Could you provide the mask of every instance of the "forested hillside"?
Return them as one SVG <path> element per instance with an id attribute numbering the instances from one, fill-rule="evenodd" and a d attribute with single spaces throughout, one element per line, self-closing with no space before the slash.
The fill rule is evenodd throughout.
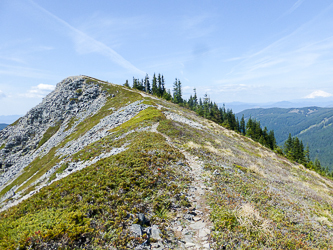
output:
<path id="1" fill-rule="evenodd" d="M 305 146 L 308 144 L 311 150 L 310 154 L 310 158 L 314 161 L 317 156 L 323 166 L 329 166 L 332 170 L 333 162 L 332 145 L 333 125 L 333 108 L 306 107 L 304 108 L 297 108 L 285 109 L 281 108 L 259 109 L 254 109 L 246 110 L 237 114 L 239 118 L 243 115 L 246 121 L 251 117 L 260 121 L 261 126 L 265 126 L 269 129 L 274 130 L 275 135 L 278 145 L 282 146 L 285 140 L 287 139 L 290 132 L 292 136 L 296 136 L 301 140 L 302 140 Z"/>

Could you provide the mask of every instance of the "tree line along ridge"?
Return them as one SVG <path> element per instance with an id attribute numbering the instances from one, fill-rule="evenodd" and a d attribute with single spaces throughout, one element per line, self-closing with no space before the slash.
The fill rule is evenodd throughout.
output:
<path id="1" fill-rule="evenodd" d="M 282 148 L 277 145 L 275 136 L 273 130 L 268 131 L 267 127 L 262 128 L 259 121 L 250 117 L 246 123 L 243 115 L 240 121 L 231 109 L 226 109 L 225 105 L 220 107 L 205 94 L 203 98 L 199 98 L 195 88 L 194 90 L 194 94 L 190 96 L 188 100 L 184 99 L 182 95 L 182 87 L 180 79 L 175 78 L 172 91 L 165 88 L 165 79 L 163 75 L 159 73 L 157 76 L 154 72 L 151 82 L 148 73 L 143 80 L 141 79 L 133 77 L 133 82 L 131 87 L 128 80 L 122 86 L 139 90 L 164 99 L 170 101 L 195 112 L 200 116 L 212 121 L 226 128 L 237 132 L 252 139 L 253 140 L 283 156 L 295 162 L 302 164 L 307 168 L 313 170 L 326 177 L 333 178 L 333 171 L 329 171 L 329 168 L 321 166 L 320 161 L 316 158 L 313 162 L 310 158 L 310 150 L 308 144 L 305 149 L 303 143 L 298 137 L 291 137 L 291 133 Z"/>

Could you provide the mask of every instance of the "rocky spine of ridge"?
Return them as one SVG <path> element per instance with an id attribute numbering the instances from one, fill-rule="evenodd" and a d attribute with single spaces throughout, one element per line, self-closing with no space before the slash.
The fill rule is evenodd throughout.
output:
<path id="1" fill-rule="evenodd" d="M 83 76 L 75 76 L 69 77 L 58 83 L 54 91 L 44 98 L 40 104 L 30 110 L 27 114 L 11 125 L 0 131 L 0 140 L 2 143 L 0 153 L 0 191 L 28 165 L 37 157 L 47 154 L 52 147 L 56 146 L 68 133 L 64 132 L 70 120 L 74 117 L 79 121 L 83 120 L 87 117 L 92 115 L 104 105 L 108 93 L 102 90 L 102 88 L 98 85 L 87 82 Z M 55 137 L 47 141 L 41 146 L 40 143 L 46 131 L 51 127 L 55 127 L 60 126 Z M 7 200 L 8 195 L 2 198 Z M 9 195 L 12 195 L 15 189 Z"/>
<path id="2" fill-rule="evenodd" d="M 292 162 L 248 138 L 201 117 L 185 108 L 143 92 L 88 77 L 69 77 L 61 82 L 54 91 L 24 117 L 0 133 L 0 149 L 3 170 L 0 179 L 0 248 L 13 249 L 18 247 L 17 238 L 26 248 L 43 249 L 73 248 L 78 249 L 298 249 L 331 249 L 333 230 L 333 182 L 295 162 Z M 70 236 L 74 230 L 79 230 L 78 234 Z M 149 242 L 148 235 L 154 240 Z"/>

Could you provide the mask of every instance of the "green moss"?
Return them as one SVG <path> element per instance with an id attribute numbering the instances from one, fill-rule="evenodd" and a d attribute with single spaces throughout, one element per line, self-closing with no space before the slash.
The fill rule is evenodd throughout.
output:
<path id="1" fill-rule="evenodd" d="M 0 146 L 0 150 L 4 148 L 5 147 L 5 143 L 4 143 Z"/>
<path id="2" fill-rule="evenodd" d="M 18 119 L 13 123 L 8 126 L 14 126 L 18 124 L 21 119 L 20 117 L 19 119 Z"/>
<path id="3" fill-rule="evenodd" d="M 48 154 L 41 158 L 37 158 L 25 168 L 24 169 L 21 175 L 17 177 L 14 181 L 0 192 L 0 197 L 4 195 L 7 192 L 13 187 L 15 186 L 19 186 L 24 182 L 26 183 L 17 190 L 20 191 L 26 188 L 32 183 L 37 180 L 50 169 L 58 162 L 60 161 L 60 158 L 55 156 L 55 154 L 56 148 L 53 148 Z"/>
<path id="4" fill-rule="evenodd" d="M 54 183 L 18 206 L 9 210 L 5 213 L 0 214 L 0 228 L 4 233 L 0 234 L 0 247 L 6 248 L 14 246 L 26 246 L 37 241 L 41 244 L 52 240 L 61 241 L 64 237 L 69 238 L 65 247 L 73 247 L 83 237 L 89 237 L 94 240 L 96 245 L 105 244 L 111 241 L 116 246 L 124 246 L 130 241 L 136 241 L 121 225 L 132 223 L 133 218 L 124 219 L 128 213 L 146 212 L 151 211 L 156 214 L 151 218 L 152 222 L 160 223 L 163 229 L 163 220 L 167 219 L 170 213 L 170 203 L 177 204 L 182 207 L 188 205 L 186 198 L 180 195 L 176 203 L 169 200 L 184 191 L 189 179 L 180 168 L 175 169 L 169 164 L 185 157 L 169 146 L 161 135 L 154 133 L 142 133 L 134 133 L 121 140 L 113 141 L 115 133 L 87 147 L 87 151 L 98 146 L 110 148 L 130 140 L 132 144 L 128 150 L 118 155 L 100 161 L 96 164 Z M 63 146 L 64 142 L 41 159 L 37 159 L 26 168 L 21 178 L 16 179 L 12 185 L 20 185 L 23 180 L 30 177 L 37 172 L 36 178 L 32 177 L 21 189 L 26 187 L 53 166 L 60 161 L 54 154 L 57 148 Z M 165 119 L 164 115 L 155 108 L 149 108 L 139 113 L 135 118 L 135 122 L 129 121 L 116 131 L 120 134 L 140 126 L 146 126 Z M 78 214 L 78 223 L 68 222 L 68 216 L 71 210 Z M 97 150 L 87 155 L 87 159 L 101 152 Z M 61 172 L 66 166 L 62 165 L 57 172 Z M 95 222 L 92 227 L 90 223 L 92 216 Z M 100 232 L 104 232 L 105 237 L 101 238 Z M 52 206 L 52 211 L 44 209 Z M 59 225 L 69 225 L 66 229 Z M 20 226 L 14 222 L 20 220 Z M 83 149 L 78 155 L 85 153 Z M 49 218 L 48 223 L 43 220 Z"/>
<path id="5" fill-rule="evenodd" d="M 261 158 L 261 155 L 257 153 L 254 152 L 252 147 L 252 149 L 246 149 L 243 145 L 239 144 L 235 146 L 237 147 L 237 148 L 250 155 L 255 156 Z M 258 146 L 261 144 L 254 142 L 254 145 Z M 247 141 L 250 142 L 250 140 Z M 253 142 L 252 140 L 251 142 Z"/>
<path id="6" fill-rule="evenodd" d="M 79 102 L 78 98 L 70 98 L 70 101 L 73 101 L 77 103 L 78 102 Z"/>
<path id="7" fill-rule="evenodd" d="M 51 181 L 55 179 L 57 174 L 60 174 L 64 172 L 68 166 L 69 164 L 67 163 L 62 164 L 51 176 L 50 175 L 49 181 Z"/>
<path id="8" fill-rule="evenodd" d="M 76 117 L 72 117 L 68 123 L 67 126 L 64 131 L 65 132 L 72 128 L 72 127 L 77 119 Z"/>
<path id="9" fill-rule="evenodd" d="M 156 133 L 143 132 L 138 134 L 135 141 L 130 145 L 128 150 L 112 157 L 101 160 L 95 164 L 86 168 L 50 185 L 28 199 L 4 212 L 0 213 L 0 248 L 4 249 L 20 247 L 28 247 L 33 241 L 36 247 L 44 242 L 57 241 L 62 248 L 76 248 L 82 238 L 89 238 L 93 246 L 102 248 L 110 244 L 122 249 L 130 242 L 137 244 L 142 243 L 143 239 L 131 236 L 128 229 L 136 218 L 127 215 L 142 212 L 150 216 L 151 223 L 158 223 L 163 231 L 167 225 L 163 223 L 171 208 L 170 204 L 181 206 L 186 202 L 185 197 L 181 195 L 189 181 L 188 177 L 182 167 L 173 168 L 172 163 L 181 160 L 185 160 L 183 154 L 168 145 L 163 136 Z M 179 197 L 175 202 L 173 197 Z"/>
<path id="10" fill-rule="evenodd" d="M 112 134 L 100 140 L 89 145 L 84 149 L 80 151 L 73 155 L 72 160 L 75 161 L 88 160 L 95 157 L 99 155 L 103 152 L 107 152 L 116 147 L 120 147 L 126 143 L 131 143 L 140 134 L 136 132 L 126 136 L 126 138 L 114 140 L 128 132 L 136 129 L 150 126 L 157 122 L 165 120 L 164 114 L 159 110 L 154 107 L 148 107 L 148 108 L 140 112 L 134 117 L 128 121 L 115 128 L 111 130 Z"/>
<path id="11" fill-rule="evenodd" d="M 145 100 L 141 103 L 148 105 L 157 106 L 155 102 L 150 98 L 145 98 Z"/>
<path id="12" fill-rule="evenodd" d="M 36 189 L 36 185 L 33 185 L 24 190 L 23 194 L 22 192 L 22 197 L 28 194 L 32 191 Z"/>
<path id="13" fill-rule="evenodd" d="M 26 188 L 34 181 L 35 181 L 50 169 L 57 163 L 62 159 L 54 156 L 55 151 L 60 148 L 66 145 L 67 142 L 74 140 L 81 136 L 98 123 L 100 119 L 114 112 L 109 108 L 117 109 L 131 102 L 143 99 L 141 95 L 137 93 L 126 90 L 119 86 L 107 84 L 106 82 L 103 83 L 99 83 L 103 89 L 109 93 L 117 93 L 116 97 L 113 98 L 109 97 L 106 103 L 94 116 L 88 118 L 84 121 L 77 125 L 76 130 L 67 138 L 63 141 L 56 147 L 51 150 L 47 155 L 41 158 L 36 159 L 24 169 L 23 173 L 15 179 L 12 183 L 2 190 L 0 192 L 0 197 L 2 196 L 12 188 L 16 185 L 19 186 L 25 181 L 30 178 L 19 190 L 22 190 Z M 38 148 L 42 145 L 57 132 L 60 127 L 61 123 L 59 122 L 54 127 L 50 127 L 44 134 L 40 142 Z M 95 81 L 90 81 L 90 84 L 97 84 L 97 80 L 93 80 Z M 74 123 L 75 117 L 70 121 L 69 126 Z M 69 129 L 68 127 L 65 129 Z"/>
<path id="14" fill-rule="evenodd" d="M 213 229 L 216 231 L 221 231 L 225 229 L 226 228 L 231 230 L 235 228 L 235 227 L 239 225 L 236 214 L 232 211 L 228 210 L 226 207 L 222 206 L 223 207 L 216 207 L 211 214 L 211 219 L 214 224 L 215 228 Z"/>
<path id="15" fill-rule="evenodd" d="M 126 132 L 130 130 L 133 130 L 139 127 L 145 127 L 152 124 L 160 121 L 166 117 L 164 115 L 161 111 L 154 107 L 148 107 L 148 108 L 140 112 L 135 117 L 115 128 L 110 131 L 111 132 L 115 132 L 119 131 Z"/>
<path id="16" fill-rule="evenodd" d="M 115 94 L 115 97 L 109 96 L 104 106 L 94 115 L 86 119 L 76 126 L 76 131 L 66 138 L 66 142 L 76 139 L 81 136 L 94 126 L 98 124 L 101 119 L 108 115 L 112 114 L 114 109 L 116 110 L 131 103 L 142 99 L 142 97 L 139 93 L 124 89 L 122 86 L 112 85 L 102 81 L 92 80 L 91 81 L 88 79 L 89 82 L 96 84 L 98 83 L 102 88 L 102 89 L 110 94 Z"/>
<path id="17" fill-rule="evenodd" d="M 250 172 L 248 168 L 235 164 L 233 166 L 245 173 Z"/>
<path id="18" fill-rule="evenodd" d="M 87 78 L 85 81 L 86 84 L 97 84 L 98 82 L 98 81 L 93 79 Z"/>
<path id="19" fill-rule="evenodd" d="M 38 149 L 40 147 L 52 137 L 59 129 L 62 123 L 63 122 L 57 122 L 54 127 L 49 127 L 44 134 L 42 139 L 40 141 L 38 145 Z"/>

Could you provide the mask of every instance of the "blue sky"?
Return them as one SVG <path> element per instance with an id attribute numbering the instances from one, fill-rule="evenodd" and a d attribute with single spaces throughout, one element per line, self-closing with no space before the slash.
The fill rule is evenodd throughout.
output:
<path id="1" fill-rule="evenodd" d="M 167 87 L 171 89 L 175 76 L 181 80 L 185 97 L 189 96 L 195 87 L 202 96 L 206 93 L 217 103 L 238 101 L 245 102 L 273 102 L 322 96 L 326 98 L 333 94 L 333 7 L 332 1 L 288 0 L 275 1 L 259 0 L 255 1 L 235 0 L 175 1 L 169 0 L 153 1 L 101 0 L 97 1 L 1 0 L 0 8 L 0 115 L 24 114 L 41 101 L 43 97 L 53 89 L 56 83 L 69 76 L 83 74 L 120 84 L 133 77 L 143 78 L 145 74 L 163 73 L 166 79 Z"/>

